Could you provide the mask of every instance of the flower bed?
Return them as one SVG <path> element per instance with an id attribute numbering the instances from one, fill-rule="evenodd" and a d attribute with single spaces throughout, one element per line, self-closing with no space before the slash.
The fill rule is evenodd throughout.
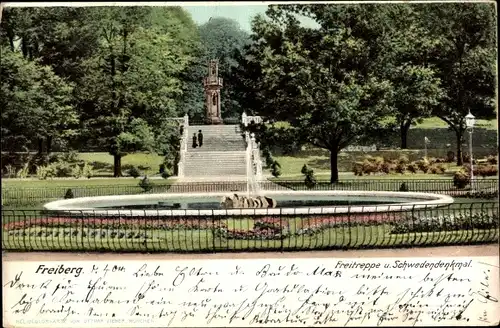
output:
<path id="1" fill-rule="evenodd" d="M 451 231 L 463 230 L 482 229 L 486 230 L 498 228 L 499 221 L 499 217 L 497 213 L 479 212 L 481 213 L 455 215 L 451 215 L 428 217 L 410 217 L 405 221 L 400 221 L 395 223 L 391 232 L 391 234 L 398 234 L 416 232 L 428 232 Z"/>
<path id="2" fill-rule="evenodd" d="M 309 234 L 314 234 L 329 228 L 337 228 L 347 226 L 357 226 L 361 225 L 366 226 L 373 225 L 377 225 L 394 222 L 402 219 L 400 214 L 377 213 L 375 214 L 359 214 L 336 216 L 324 216 L 307 218 L 302 220 L 302 227 L 294 233 L 298 235 Z"/>
<path id="3" fill-rule="evenodd" d="M 253 229 L 229 229 L 226 227 L 220 227 L 214 231 L 217 237 L 227 239 L 259 240 L 277 240 L 285 238 L 290 234 L 289 223 L 288 219 L 273 218 L 264 217 L 255 220 Z"/>
<path id="4" fill-rule="evenodd" d="M 216 227 L 224 227 L 226 223 L 210 218 L 206 219 L 197 217 L 193 218 L 162 218 L 156 217 L 152 218 L 148 217 L 138 218 L 88 218 L 49 217 L 43 218 L 28 219 L 21 221 L 7 223 L 3 225 L 3 230 L 15 230 L 36 227 L 65 228 L 72 228 L 76 227 L 81 228 L 112 229 L 139 229 L 181 230 L 195 230 L 210 229 Z"/>

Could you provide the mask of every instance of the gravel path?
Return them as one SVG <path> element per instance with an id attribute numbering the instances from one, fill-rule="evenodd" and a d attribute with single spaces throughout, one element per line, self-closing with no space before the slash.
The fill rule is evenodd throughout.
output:
<path id="1" fill-rule="evenodd" d="M 55 252 L 3 252 L 2 256 L 3 260 L 17 261 L 22 260 L 26 261 L 77 260 L 167 260 L 190 259 L 247 259 L 270 258 L 326 258 L 324 257 L 345 258 L 384 257 L 462 257 L 485 256 L 494 256 L 498 257 L 500 253 L 498 244 L 491 244 L 487 245 L 461 246 L 426 247 L 399 249 L 350 250 L 346 251 L 337 250 L 331 251 L 314 251 L 286 252 L 282 253 L 274 252 L 225 253 L 191 254 L 156 253 L 150 254 L 125 253 L 121 254 L 113 253 L 77 253 Z"/>

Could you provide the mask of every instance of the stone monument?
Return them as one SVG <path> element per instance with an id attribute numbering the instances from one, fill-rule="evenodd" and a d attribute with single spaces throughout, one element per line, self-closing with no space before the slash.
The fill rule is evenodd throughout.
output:
<path id="1" fill-rule="evenodd" d="M 208 124 L 222 124 L 223 122 L 221 116 L 221 104 L 220 91 L 222 87 L 223 83 L 223 79 L 218 77 L 218 60 L 210 60 L 209 67 L 208 76 L 204 78 L 205 100 L 206 116 L 206 120 Z"/>

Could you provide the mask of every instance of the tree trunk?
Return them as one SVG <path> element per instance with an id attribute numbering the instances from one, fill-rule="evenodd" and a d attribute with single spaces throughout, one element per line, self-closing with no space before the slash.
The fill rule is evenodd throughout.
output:
<path id="1" fill-rule="evenodd" d="M 22 53 L 24 58 L 27 59 L 28 55 L 28 47 L 26 39 L 23 37 L 22 36 L 21 43 L 21 47 Z"/>
<path id="2" fill-rule="evenodd" d="M 50 155 L 52 149 L 52 145 L 53 137 L 51 136 L 47 136 L 46 143 L 46 151 L 47 155 Z"/>
<path id="3" fill-rule="evenodd" d="M 120 155 L 114 155 L 114 177 L 120 177 L 122 176 L 121 167 L 121 160 L 122 156 Z"/>
<path id="4" fill-rule="evenodd" d="M 331 176 L 330 183 L 333 183 L 331 184 L 338 182 L 339 177 L 338 170 L 337 162 L 338 154 L 336 149 L 334 150 L 330 150 L 330 160 Z"/>
<path id="5" fill-rule="evenodd" d="M 38 138 L 38 154 L 42 154 L 43 152 L 43 138 Z"/>
<path id="6" fill-rule="evenodd" d="M 456 130 L 456 135 L 457 149 L 456 154 L 457 162 L 457 166 L 461 166 L 463 164 L 462 153 L 462 145 L 463 133 L 460 129 Z"/>
<path id="7" fill-rule="evenodd" d="M 411 119 L 406 121 L 404 120 L 402 121 L 400 126 L 401 144 L 401 149 L 406 149 L 408 148 L 407 143 L 408 132 L 411 125 Z"/>
<path id="8" fill-rule="evenodd" d="M 9 37 L 8 35 L 9 41 L 9 45 L 12 52 L 16 51 L 15 50 L 14 40 L 14 36 L 13 34 L 9 32 Z"/>

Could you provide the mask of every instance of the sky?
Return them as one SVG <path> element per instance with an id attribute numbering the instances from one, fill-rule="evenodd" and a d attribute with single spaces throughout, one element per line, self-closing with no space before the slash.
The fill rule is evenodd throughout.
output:
<path id="1" fill-rule="evenodd" d="M 254 16 L 258 14 L 264 14 L 267 8 L 267 5 L 253 5 L 217 6 L 214 5 L 210 6 L 183 6 L 183 8 L 189 12 L 196 23 L 200 25 L 205 23 L 212 17 L 221 17 L 230 18 L 236 20 L 242 29 L 248 32 L 251 32 L 251 21 Z"/>
<path id="2" fill-rule="evenodd" d="M 249 3 L 250 2 L 243 3 L 233 2 L 232 5 L 224 4 L 220 5 L 216 3 L 208 3 L 205 5 L 200 5 L 200 2 L 193 2 L 191 6 L 186 3 L 171 1 L 173 2 L 19 2 L 11 1 L 8 6 L 22 7 L 33 6 L 89 6 L 132 5 L 136 6 L 149 5 L 164 5 L 181 6 L 190 13 L 194 21 L 199 25 L 206 23 L 212 17 L 221 17 L 233 19 L 239 23 L 241 29 L 251 33 L 251 21 L 256 14 L 265 14 L 268 5 L 257 2 Z M 304 26 L 313 27 L 319 26 L 313 20 L 303 17 L 298 17 Z"/>
<path id="3" fill-rule="evenodd" d="M 264 14 L 268 6 L 258 4 L 252 5 L 247 4 L 243 5 L 223 5 L 191 6 L 181 6 L 190 13 L 194 21 L 199 25 L 206 23 L 211 17 L 224 17 L 233 19 L 239 23 L 240 28 L 248 32 L 251 32 L 251 21 L 254 16 L 258 14 Z M 311 26 L 316 25 L 309 19 L 300 17 L 300 19 L 304 25 Z"/>

